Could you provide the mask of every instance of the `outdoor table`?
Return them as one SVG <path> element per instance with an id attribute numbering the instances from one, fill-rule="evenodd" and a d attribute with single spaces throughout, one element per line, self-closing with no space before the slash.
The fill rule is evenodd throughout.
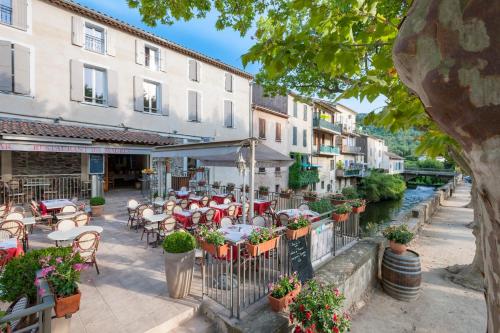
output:
<path id="1" fill-rule="evenodd" d="M 259 228 L 258 226 L 255 226 L 247 224 L 236 224 L 231 226 L 220 228 L 219 231 L 220 231 L 224 234 L 224 238 L 228 241 L 232 242 L 233 243 L 237 243 L 245 239 L 254 229 Z"/>
<path id="2" fill-rule="evenodd" d="M 201 203 L 203 197 L 201 196 L 193 196 L 189 198 L 189 202 L 192 203 L 196 203 L 200 205 L 202 205 L 202 201 Z"/>
<path id="3" fill-rule="evenodd" d="M 315 222 L 319 220 L 320 218 L 320 214 L 311 210 L 290 209 L 286 209 L 277 212 L 277 215 L 284 213 L 289 216 L 289 218 L 293 219 L 298 217 L 303 216 L 310 220 L 311 222 Z"/>
<path id="4" fill-rule="evenodd" d="M 260 200 L 256 199 L 255 201 L 254 199 L 254 210 L 257 214 L 258 215 L 263 215 L 268 208 L 270 207 L 271 203 L 271 201 Z"/>
<path id="5" fill-rule="evenodd" d="M 92 231 L 94 231 L 100 234 L 103 230 L 103 228 L 99 226 L 80 226 L 82 227 L 78 227 L 65 231 L 54 231 L 50 233 L 49 233 L 47 237 L 51 240 L 58 242 L 59 241 L 65 241 L 72 240 L 79 236 L 81 234 L 85 232 Z"/>
<path id="6" fill-rule="evenodd" d="M 20 221 L 26 226 L 30 226 L 36 224 L 36 220 L 35 217 L 25 217 Z"/>
<path id="7" fill-rule="evenodd" d="M 78 215 L 82 213 L 82 211 L 76 211 L 78 212 L 70 213 L 60 213 L 56 215 L 57 220 L 69 219 L 73 219 L 74 218 Z"/>
<path id="8" fill-rule="evenodd" d="M 71 201 L 67 199 L 54 199 L 50 200 L 44 200 L 40 202 L 40 209 L 42 213 L 42 215 L 46 215 L 48 211 L 53 211 L 61 209 L 65 206 L 70 205 L 75 206 L 75 204 Z"/>
<path id="9" fill-rule="evenodd" d="M 190 193 L 189 191 L 175 191 L 176 195 L 177 198 L 182 199 L 188 199 L 188 197 Z"/>
<path id="10" fill-rule="evenodd" d="M 191 219 L 193 212 L 191 211 L 184 211 L 180 212 L 174 212 L 173 215 L 175 217 L 176 221 L 183 225 L 184 228 L 187 228 L 191 226 L 192 225 L 192 221 Z"/>
<path id="11" fill-rule="evenodd" d="M 5 250 L 7 251 L 7 255 L 6 262 L 13 258 L 21 255 L 25 253 L 24 252 L 22 242 L 20 242 L 15 238 L 11 238 L 0 242 L 0 250 Z"/>
<path id="12" fill-rule="evenodd" d="M 223 194 L 214 194 L 211 199 L 218 203 L 218 204 L 222 204 L 224 203 L 224 199 L 229 195 L 227 193 Z M 233 200 L 234 202 L 234 197 Z"/>
<path id="13" fill-rule="evenodd" d="M 236 207 L 236 216 L 239 216 L 241 212 L 241 208 L 240 210 L 241 204 L 239 203 L 233 203 L 229 204 L 220 204 L 210 207 L 215 209 L 218 211 L 220 211 L 222 217 L 227 216 L 227 210 L 230 205 L 235 205 Z"/>

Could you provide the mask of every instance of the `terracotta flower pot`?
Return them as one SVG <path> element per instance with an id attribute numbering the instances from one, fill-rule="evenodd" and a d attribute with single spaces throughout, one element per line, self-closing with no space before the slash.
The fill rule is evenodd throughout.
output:
<path id="1" fill-rule="evenodd" d="M 291 193 L 280 193 L 280 198 L 284 198 L 289 199 L 291 197 Z"/>
<path id="2" fill-rule="evenodd" d="M 362 205 L 364 206 L 356 207 L 352 207 L 352 212 L 355 213 L 363 213 L 365 211 L 366 205 Z"/>
<path id="3" fill-rule="evenodd" d="M 302 237 L 306 236 L 309 232 L 310 228 L 310 225 L 299 229 L 294 230 L 290 229 L 286 229 L 286 233 L 287 239 L 291 240 L 295 240 Z"/>
<path id="4" fill-rule="evenodd" d="M 165 253 L 165 265 L 166 279 L 169 295 L 171 298 L 182 298 L 188 295 L 190 291 L 195 261 L 195 250 L 184 253 Z"/>
<path id="5" fill-rule="evenodd" d="M 332 219 L 336 222 L 343 222 L 347 220 L 348 220 L 350 213 L 346 213 L 342 214 L 332 213 Z"/>
<path id="6" fill-rule="evenodd" d="M 396 242 L 392 240 L 390 242 L 390 247 L 392 251 L 396 254 L 402 254 L 406 252 L 407 248 L 406 244 L 401 244 Z"/>
<path id="7" fill-rule="evenodd" d="M 81 294 L 78 289 L 76 294 L 70 296 L 57 298 L 55 300 L 55 304 L 54 309 L 56 317 L 59 318 L 64 317 L 71 314 L 76 313 L 79 309 Z"/>
<path id="8" fill-rule="evenodd" d="M 264 253 L 276 248 L 278 238 L 274 238 L 259 244 L 254 245 L 249 243 L 246 243 L 246 249 L 249 255 L 252 256 L 257 256 Z"/>
<path id="9" fill-rule="evenodd" d="M 318 197 L 304 197 L 304 200 L 308 202 L 312 202 L 317 200 L 315 199 Z"/>
<path id="10" fill-rule="evenodd" d="M 331 199 L 331 204 L 334 205 L 339 205 L 344 204 L 349 202 L 351 200 L 335 199 Z"/>
<path id="11" fill-rule="evenodd" d="M 202 240 L 198 240 L 198 244 L 199 243 L 201 248 L 212 255 L 212 256 L 219 257 L 226 257 L 228 252 L 229 247 L 227 243 L 221 246 L 217 246 L 213 244 L 206 242 Z"/>
<path id="12" fill-rule="evenodd" d="M 103 212 L 104 205 L 101 205 L 97 206 L 91 206 L 91 208 L 92 216 L 95 217 L 101 216 Z"/>
<path id="13" fill-rule="evenodd" d="M 266 196 L 270 193 L 267 191 L 259 191 L 259 194 L 265 196 Z"/>
<path id="14" fill-rule="evenodd" d="M 300 285 L 295 289 L 283 297 L 281 298 L 274 298 L 271 294 L 267 296 L 271 307 L 273 311 L 277 312 L 286 311 L 288 308 L 289 304 L 291 304 L 293 299 L 297 296 L 301 289 Z"/>

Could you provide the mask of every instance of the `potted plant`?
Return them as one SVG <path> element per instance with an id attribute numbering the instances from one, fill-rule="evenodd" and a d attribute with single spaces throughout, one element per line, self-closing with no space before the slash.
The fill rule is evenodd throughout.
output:
<path id="1" fill-rule="evenodd" d="M 261 254 L 269 251 L 276 248 L 278 238 L 272 228 L 267 228 L 264 227 L 260 228 L 255 228 L 247 237 L 246 250 L 250 256 L 257 256 Z"/>
<path id="2" fill-rule="evenodd" d="M 407 244 L 413 239 L 414 235 L 411 231 L 408 230 L 408 227 L 405 223 L 400 225 L 395 225 L 387 227 L 383 232 L 384 237 L 386 237 L 390 242 L 390 247 L 393 252 L 397 254 L 403 254 L 407 249 Z"/>
<path id="3" fill-rule="evenodd" d="M 43 257 L 39 260 L 41 268 L 35 280 L 35 285 L 38 285 L 39 278 L 45 278 L 55 297 L 55 303 L 54 310 L 57 318 L 66 317 L 78 311 L 80 304 L 81 294 L 78 288 L 78 283 L 80 279 L 80 272 L 87 267 L 83 260 L 78 253 L 71 253 L 66 256 L 57 257 L 49 256 Z"/>
<path id="4" fill-rule="evenodd" d="M 350 315 L 341 309 L 345 298 L 338 289 L 331 285 L 322 285 L 312 279 L 307 284 L 295 298 L 293 302 L 289 305 L 290 311 L 289 319 L 292 324 L 296 324 L 294 332 L 298 333 L 311 332 L 325 332 L 342 333 L 350 330 Z"/>
<path id="5" fill-rule="evenodd" d="M 307 201 L 311 202 L 316 200 L 318 195 L 317 194 L 316 192 L 310 191 L 308 192 L 304 192 L 303 196 L 305 201 Z"/>
<path id="6" fill-rule="evenodd" d="M 208 252 L 213 256 L 218 257 L 226 257 L 228 252 L 229 246 L 225 242 L 224 234 L 218 230 L 211 230 L 205 226 L 200 226 L 198 234 L 198 243 L 202 249 Z"/>
<path id="7" fill-rule="evenodd" d="M 195 170 L 198 172 L 204 172 L 205 170 L 205 168 L 203 167 L 199 167 Z"/>
<path id="8" fill-rule="evenodd" d="M 141 172 L 146 175 L 150 175 L 154 174 L 154 169 L 150 168 L 145 168 L 144 170 L 143 168 Z"/>
<path id="9" fill-rule="evenodd" d="M 280 192 L 280 197 L 283 198 L 289 199 L 292 195 L 295 192 L 291 189 L 282 189 Z"/>
<path id="10" fill-rule="evenodd" d="M 336 222 L 341 222 L 346 221 L 349 217 L 351 210 L 352 212 L 352 208 L 349 204 L 345 203 L 344 204 L 338 205 L 334 207 L 332 214 L 332 219 Z"/>
<path id="11" fill-rule="evenodd" d="M 235 184 L 233 183 L 227 183 L 226 188 L 227 192 L 230 192 L 234 190 L 235 186 Z"/>
<path id="12" fill-rule="evenodd" d="M 212 188 L 217 189 L 221 188 L 220 187 L 220 182 L 218 181 L 214 181 L 212 185 Z"/>
<path id="13" fill-rule="evenodd" d="M 330 200 L 333 205 L 339 205 L 347 203 L 350 200 L 347 200 L 343 194 L 339 193 L 335 194 L 329 196 Z"/>
<path id="14" fill-rule="evenodd" d="M 271 293 L 267 296 L 272 310 L 278 312 L 282 311 L 287 310 L 288 306 L 301 290 L 301 284 L 297 276 L 296 271 L 292 275 L 288 276 L 284 276 L 279 279 L 276 283 L 270 285 L 270 289 Z"/>
<path id="15" fill-rule="evenodd" d="M 170 297 L 175 298 L 183 298 L 189 294 L 191 285 L 195 261 L 195 254 L 196 240 L 192 235 L 184 231 L 175 231 L 175 232 L 165 237 L 162 245 L 165 252 L 165 268 L 167 285 Z"/>
<path id="16" fill-rule="evenodd" d="M 198 186 L 205 186 L 206 184 L 206 180 L 203 179 L 198 181 Z"/>
<path id="17" fill-rule="evenodd" d="M 243 189 L 243 183 L 241 186 L 242 191 L 246 192 L 244 193 L 249 193 L 250 189 L 249 185 L 245 185 Z"/>
<path id="18" fill-rule="evenodd" d="M 105 199 L 102 197 L 92 197 L 90 200 L 90 204 L 91 208 L 92 216 L 96 217 L 101 216 L 103 212 L 103 208 L 105 203 Z"/>
<path id="19" fill-rule="evenodd" d="M 365 200 L 361 199 L 357 199 L 353 200 L 349 203 L 352 207 L 352 212 L 355 213 L 362 213 L 364 212 L 366 207 L 366 203 Z"/>
<path id="20" fill-rule="evenodd" d="M 298 218 L 294 220 L 289 222 L 287 226 L 286 235 L 289 240 L 295 240 L 301 237 L 302 237 L 306 236 L 309 232 L 310 226 L 310 222 L 307 218 L 303 216 L 299 216 Z"/>
<path id="21" fill-rule="evenodd" d="M 265 186 L 259 186 L 259 194 L 262 195 L 267 196 L 269 193 L 269 187 Z"/>

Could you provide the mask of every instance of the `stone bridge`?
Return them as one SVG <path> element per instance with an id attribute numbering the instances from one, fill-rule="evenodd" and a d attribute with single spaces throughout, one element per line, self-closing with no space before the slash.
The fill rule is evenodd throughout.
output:
<path id="1" fill-rule="evenodd" d="M 458 173 L 453 169 L 441 169 L 419 168 L 406 168 L 402 174 L 405 181 L 408 181 L 415 178 L 419 176 L 433 176 L 443 180 L 448 181 L 454 178 Z"/>

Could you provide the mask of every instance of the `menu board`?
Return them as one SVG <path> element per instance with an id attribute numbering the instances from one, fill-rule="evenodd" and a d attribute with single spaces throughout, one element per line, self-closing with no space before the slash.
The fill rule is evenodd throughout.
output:
<path id="1" fill-rule="evenodd" d="M 89 157 L 89 173 L 92 174 L 104 174 L 104 155 L 102 154 L 90 154 Z"/>
<path id="2" fill-rule="evenodd" d="M 301 282 L 305 282 L 313 278 L 313 270 L 310 258 L 310 250 L 308 246 L 306 241 L 307 237 L 302 237 L 295 240 L 288 240 L 289 252 L 289 258 L 292 272 L 297 272 L 298 277 Z"/>

